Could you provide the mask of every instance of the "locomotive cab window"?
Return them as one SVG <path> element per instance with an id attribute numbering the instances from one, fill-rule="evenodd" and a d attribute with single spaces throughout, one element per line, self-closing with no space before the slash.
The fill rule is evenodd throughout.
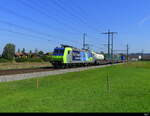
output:
<path id="1" fill-rule="evenodd" d="M 64 49 L 55 49 L 53 53 L 53 55 L 63 55 L 64 53 Z"/>

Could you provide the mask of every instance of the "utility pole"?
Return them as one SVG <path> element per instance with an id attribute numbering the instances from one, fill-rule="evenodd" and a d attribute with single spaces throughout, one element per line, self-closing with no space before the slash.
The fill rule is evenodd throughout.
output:
<path id="1" fill-rule="evenodd" d="M 108 36 L 108 59 L 113 59 L 113 38 L 114 34 L 117 34 L 117 32 L 110 32 L 110 30 L 107 31 L 109 32 L 105 32 L 101 34 L 107 34 Z M 112 36 L 111 41 L 111 45 L 110 42 L 110 34 Z M 111 46 L 111 55 L 110 52 L 110 44 Z M 110 58 L 110 56 L 111 56 L 111 57 Z"/>
<path id="2" fill-rule="evenodd" d="M 128 57 L 129 52 L 129 48 L 128 43 L 126 47 L 127 47 L 127 62 L 129 60 Z"/>
<path id="3" fill-rule="evenodd" d="M 107 31 L 109 32 L 105 32 L 101 34 L 107 34 L 108 36 L 108 59 L 110 59 L 110 33 L 111 35 L 110 30 Z"/>
<path id="4" fill-rule="evenodd" d="M 143 59 L 144 53 L 144 49 L 142 49 L 141 54 L 141 61 Z"/>
<path id="5" fill-rule="evenodd" d="M 114 34 L 117 34 L 117 32 L 109 32 L 112 34 L 111 43 L 111 56 L 112 60 L 114 60 L 113 53 L 113 46 L 114 42 L 113 44 L 113 38 Z"/>
<path id="6" fill-rule="evenodd" d="M 85 33 L 83 33 L 83 49 L 85 49 L 85 37 L 88 35 Z"/>

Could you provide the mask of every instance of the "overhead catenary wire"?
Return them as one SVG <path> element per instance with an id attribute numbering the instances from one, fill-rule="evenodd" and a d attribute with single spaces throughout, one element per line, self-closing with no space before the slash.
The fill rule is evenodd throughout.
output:
<path id="1" fill-rule="evenodd" d="M 51 26 L 47 24 L 36 20 L 30 17 L 22 15 L 22 14 L 17 13 L 14 11 L 7 8 L 3 6 L 0 6 L 0 10 L 1 8 L 0 12 L 6 12 L 12 15 L 22 18 L 24 20 L 26 20 L 35 24 L 39 24 L 38 25 L 47 27 L 48 29 L 53 28 Z"/>
<path id="2" fill-rule="evenodd" d="M 73 13 L 72 13 L 70 9 L 68 10 L 63 7 L 62 4 L 57 1 L 52 1 L 54 0 L 50 1 L 54 4 L 63 11 L 64 11 L 64 13 L 68 15 L 69 13 L 70 15 L 68 16 L 70 16 L 75 19 L 77 19 L 77 20 L 79 23 L 87 26 L 87 25 L 84 20 L 79 17 Z M 74 23 L 78 24 L 76 21 Z M 88 28 L 90 29 L 89 26 Z M 68 11 L 69 11 L 69 12 L 68 13 Z"/>
<path id="3" fill-rule="evenodd" d="M 23 15 L 18 13 L 3 6 L 0 6 L 1 9 L 0 12 L 6 12 L 12 15 L 22 18 L 24 20 L 26 20 L 35 24 L 37 24 L 41 26 L 43 26 L 49 29 L 55 28 L 54 29 L 56 30 L 61 28 L 52 27 L 54 26 L 47 24 L 43 22 L 38 21 L 30 17 L 26 16 Z"/>
<path id="4" fill-rule="evenodd" d="M 75 18 L 80 20 L 80 24 L 81 23 L 85 25 L 90 29 L 98 31 L 98 29 L 92 29 L 93 27 L 87 23 L 86 22 L 84 18 L 80 17 L 74 13 L 70 11 L 72 10 L 70 9 L 69 9 L 71 16 Z M 56 0 L 54 1 L 50 1 L 52 2 L 66 13 L 68 13 L 68 9 L 67 11 L 62 5 L 64 3 L 60 1 L 62 0 Z"/>
<path id="5" fill-rule="evenodd" d="M 9 14 L 14 15 L 16 16 L 19 17 L 25 20 L 31 21 L 30 22 L 36 23 L 36 24 L 42 25 L 42 26 L 52 27 L 46 24 L 46 23 L 41 22 L 29 17 L 25 16 L 21 14 L 21 15 L 19 13 L 15 12 L 15 11 L 8 9 L 4 7 L 2 8 L 5 12 L 9 13 Z M 14 31 L 12 32 L 12 30 L 11 31 L 10 30 L 9 31 L 7 30 L 9 32 L 12 32 L 13 33 L 13 32 L 17 34 L 18 33 L 19 34 L 20 33 L 20 35 L 22 34 L 22 35 L 30 36 L 30 37 L 33 37 L 33 35 L 30 34 L 24 34 L 19 32 Z M 27 28 L 26 27 L 22 27 L 22 29 L 26 29 L 26 30 L 29 30 L 30 29 L 30 32 L 32 30 L 32 32 L 35 32 L 36 33 L 38 31 L 32 30 L 31 28 L 28 28 L 28 27 Z M 51 35 L 41 32 L 39 33 L 39 30 L 38 32 L 40 35 L 44 35 L 44 36 L 47 35 L 47 37 L 50 37 Z M 39 38 L 38 36 L 34 36 L 34 38 Z M 43 37 L 42 38 L 40 36 L 41 40 L 43 40 Z M 77 41 L 74 41 L 74 42 L 79 43 Z M 70 40 L 66 41 L 67 43 Z M 73 42 L 73 40 L 71 40 Z M 63 41 L 65 41 L 63 40 Z M 4 9 L 3 8 L 4 8 Z M 21 28 L 21 27 L 20 27 Z M 5 31 L 6 31 L 6 30 Z"/>
<path id="6" fill-rule="evenodd" d="M 63 26 L 65 27 L 69 27 L 67 31 L 72 33 L 77 34 L 82 33 L 80 31 L 74 28 L 70 25 L 67 23 L 61 21 L 63 20 L 57 20 L 59 19 L 53 17 L 57 15 L 52 16 L 48 14 L 50 13 L 47 13 L 47 9 L 46 11 L 45 8 L 40 6 L 39 4 L 38 6 L 37 2 L 35 3 L 36 2 L 32 3 L 34 2 L 32 1 L 31 0 L 29 4 L 28 2 L 23 0 L 19 0 L 19 2 L 23 4 L 25 6 L 37 12 L 42 15 L 51 19 L 55 19 L 53 21 L 57 22 L 57 24 L 65 25 Z M 30 4 L 31 2 L 32 4 Z"/>
<path id="7" fill-rule="evenodd" d="M 68 20 L 67 16 L 68 17 L 68 14 L 69 13 L 65 12 L 66 11 L 63 7 L 59 7 L 55 2 L 56 1 L 51 1 L 51 3 L 53 3 L 56 7 L 57 5 L 57 9 L 58 8 L 62 11 L 64 11 L 64 12 L 65 13 L 61 12 L 62 16 L 61 19 L 63 16 L 63 20 L 67 20 L 67 22 L 68 22 L 67 18 Z M 40 5 L 44 4 L 42 3 L 44 2 L 36 1 L 37 2 L 33 4 L 37 4 L 35 5 L 42 9 L 46 11 L 44 12 L 47 12 L 49 10 L 45 8 L 47 7 L 41 7 Z M 78 25 L 80 24 L 75 21 L 74 21 L 72 22 L 71 21 L 71 25 L 73 23 L 76 23 Z M 80 34 L 84 32 L 79 30 L 77 28 L 76 31 L 77 29 Z M 61 13 L 59 13 L 54 15 L 57 16 L 59 16 L 57 15 Z M 38 4 L 36 3 L 41 2 Z M 73 16 L 72 15 L 69 15 L 69 16 Z M 44 5 L 47 6 L 47 5 L 48 4 Z M 59 12 L 59 11 L 58 10 L 58 12 Z M 73 17 L 73 18 L 74 18 L 75 17 Z"/>
<path id="8" fill-rule="evenodd" d="M 10 29 L 0 28 L 0 31 L 6 31 L 4 32 L 14 33 L 22 36 L 26 36 L 34 38 L 35 41 L 36 39 L 45 40 L 51 42 L 55 42 L 58 43 L 62 41 L 59 40 L 55 41 L 57 40 L 48 39 L 44 38 L 44 37 L 31 34 L 23 33 L 24 32 L 15 31 Z M 64 40 L 63 40 L 62 44 L 64 42 L 69 42 Z M 74 43 L 73 41 L 72 43 Z"/>
<path id="9" fill-rule="evenodd" d="M 75 40 L 74 42 L 76 42 Z M 72 40 L 71 39 L 71 41 L 72 41 Z"/>
<path id="10" fill-rule="evenodd" d="M 59 4 L 60 0 L 59 1 L 58 3 L 58 0 L 55 1 L 50 1 L 52 2 L 56 5 L 61 9 L 65 11 L 67 11 L 61 4 L 64 4 L 62 3 L 60 4 L 60 2 Z M 80 21 L 84 24 L 88 25 L 88 27 L 92 28 L 86 23 L 84 23 L 86 22 L 82 20 L 85 20 L 78 17 L 79 20 L 80 18 Z M 72 14 L 70 15 L 77 18 L 77 16 L 71 12 L 70 13 Z M 72 10 L 68 10 L 70 11 Z M 98 30 L 97 29 L 97 31 L 98 31 Z"/>
<path id="11" fill-rule="evenodd" d="M 29 17 L 26 17 L 26 16 L 20 15 L 17 13 L 13 11 L 3 7 L 2 8 L 4 8 L 3 10 L 4 10 L 9 13 L 24 19 L 24 20 L 26 19 L 26 20 L 42 25 L 42 23 L 37 23 L 38 21 L 35 20 Z M 49 26 L 45 24 L 44 26 Z M 1 6 L 0 6 L 1 7 Z"/>
<path id="12" fill-rule="evenodd" d="M 84 17 L 84 19 L 82 15 L 77 15 L 77 13 L 75 14 L 74 12 L 71 11 L 76 11 L 72 7 L 70 7 L 71 9 L 68 10 L 66 10 L 66 8 L 64 8 L 62 4 L 65 4 L 61 0 L 55 0 L 51 2 L 55 3 L 59 7 L 63 10 L 67 12 L 70 13 L 71 16 L 73 16 L 74 18 L 77 18 L 81 23 L 85 24 L 89 29 L 95 30 L 95 31 L 100 31 L 96 29 L 92 25 L 89 25 Z M 72 10 L 71 10 L 72 9 Z M 69 11 L 69 12 L 68 11 Z"/>
<path id="13" fill-rule="evenodd" d="M 7 21 L 1 20 L 0 19 L 0 23 L 5 24 L 19 28 L 25 30 L 30 31 L 30 32 L 42 35 L 53 38 L 55 37 L 56 39 L 56 36 L 52 35 L 39 31 L 33 29 L 29 27 L 27 27 L 13 23 Z M 58 38 L 58 37 L 57 36 L 57 38 Z"/>
<path id="14" fill-rule="evenodd" d="M 27 34 L 22 32 L 14 31 L 10 29 L 2 28 L 0 28 L 0 31 L 3 31 L 17 34 L 22 35 L 24 35 L 36 38 L 37 39 L 45 40 L 48 41 L 52 41 L 52 40 L 44 38 L 43 37 L 30 34 Z"/>
<path id="15" fill-rule="evenodd" d="M 36 31 L 31 28 L 22 26 L 12 23 L 6 21 L 0 20 L 0 23 L 5 24 L 19 28 L 22 30 L 24 30 L 34 33 L 39 34 L 43 36 L 49 37 L 54 39 L 55 38 L 53 36 L 39 31 Z M 31 35 L 27 34 L 22 34 L 25 35 L 31 36 L 36 38 L 38 36 L 34 36 L 30 34 Z M 16 32 L 11 30 L 7 30 L 9 32 L 15 32 L 16 34 Z M 74 41 L 69 41 L 73 43 L 75 42 L 78 43 L 80 42 Z M 60 40 L 61 39 L 57 39 L 59 37 L 56 38 L 55 39 Z M 22 33 L 18 32 L 17 33 L 21 34 Z M 41 39 L 45 37 L 40 37 Z M 67 43 L 68 41 L 69 40 L 66 41 Z M 54 41 L 54 40 L 50 40 L 53 41 Z M 64 42 L 65 40 L 62 41 Z M 6 31 L 6 29 L 4 30 Z M 57 40 L 55 40 L 55 41 L 56 41 Z"/>

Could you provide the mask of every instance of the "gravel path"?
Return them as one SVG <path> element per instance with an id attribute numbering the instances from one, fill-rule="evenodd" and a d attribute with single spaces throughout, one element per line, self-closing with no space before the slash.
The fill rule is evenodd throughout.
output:
<path id="1" fill-rule="evenodd" d="M 108 65 L 95 66 L 87 67 L 75 68 L 69 69 L 65 69 L 50 71 L 38 72 L 30 73 L 20 74 L 10 75 L 6 75 L 0 76 L 0 82 L 5 82 L 17 80 L 21 80 L 31 78 L 41 77 L 50 75 L 54 75 L 63 74 L 69 72 L 76 72 L 86 70 L 95 68 L 99 68 L 111 66 L 110 64 Z M 115 65 L 117 64 L 112 64 Z"/>

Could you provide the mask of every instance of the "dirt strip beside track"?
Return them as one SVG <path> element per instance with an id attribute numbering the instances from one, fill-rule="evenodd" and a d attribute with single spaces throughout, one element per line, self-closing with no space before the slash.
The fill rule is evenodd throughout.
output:
<path id="1" fill-rule="evenodd" d="M 0 76 L 4 75 L 8 75 L 19 74 L 29 73 L 38 72 L 51 71 L 56 69 L 53 69 L 53 67 L 42 67 L 40 68 L 35 68 L 21 69 L 14 69 L 4 70 L 0 70 Z"/>

